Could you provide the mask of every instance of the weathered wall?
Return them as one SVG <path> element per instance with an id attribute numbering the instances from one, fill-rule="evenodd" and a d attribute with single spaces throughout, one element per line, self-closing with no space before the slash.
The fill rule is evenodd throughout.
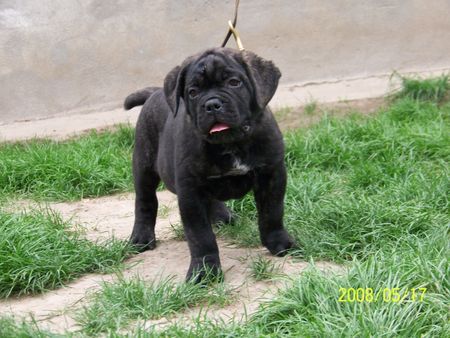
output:
<path id="1" fill-rule="evenodd" d="M 143 86 L 161 84 L 166 73 L 187 56 L 205 48 L 220 45 L 226 31 L 226 23 L 233 15 L 234 1 L 178 0 L 64 0 L 60 1 L 40 0 L 0 0 L 0 122 L 34 118 L 64 113 L 117 107 L 128 93 Z M 450 68 L 450 1 L 446 0 L 253 0 L 241 0 L 238 25 L 245 47 L 275 61 L 282 71 L 283 89 L 295 84 L 357 78 L 367 78 L 396 71 L 420 71 Z"/>

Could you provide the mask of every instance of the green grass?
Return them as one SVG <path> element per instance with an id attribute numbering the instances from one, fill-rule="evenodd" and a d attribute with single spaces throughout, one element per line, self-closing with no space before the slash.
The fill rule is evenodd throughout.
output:
<path id="1" fill-rule="evenodd" d="M 401 76 L 397 72 L 392 75 L 399 77 L 401 81 L 401 88 L 399 92 L 393 95 L 394 98 L 402 98 L 407 97 L 416 100 L 428 100 L 437 102 L 441 102 L 448 94 L 450 90 L 450 80 L 449 75 L 442 75 L 438 77 L 425 79 L 419 78 L 413 78 Z"/>
<path id="2" fill-rule="evenodd" d="M 232 242 L 232 243 L 242 247 L 257 247 L 261 245 L 259 238 L 259 233 L 256 221 L 256 213 L 254 208 L 256 208 L 253 204 L 253 196 L 247 196 L 242 200 L 235 200 L 227 202 L 227 204 L 233 211 L 237 217 L 237 220 L 231 225 L 223 225 L 217 228 L 216 232 L 218 236 L 225 238 Z M 249 210 L 244 211 L 246 207 Z M 252 207 L 248 208 L 250 204 Z"/>
<path id="3" fill-rule="evenodd" d="M 223 306 L 229 303 L 231 297 L 230 290 L 222 283 L 209 286 L 190 282 L 184 283 L 176 283 L 172 277 L 148 282 L 136 277 L 127 280 L 122 277 L 118 282 L 110 283 L 104 283 L 101 291 L 93 295 L 91 304 L 83 309 L 77 319 L 82 328 L 82 332 L 89 335 L 96 335 L 102 332 L 107 332 L 111 333 L 127 327 L 132 320 L 151 320 L 174 315 L 191 307 L 200 305 L 207 307 L 212 305 Z"/>
<path id="4" fill-rule="evenodd" d="M 86 273 L 93 272 L 105 272 L 119 266 L 123 259 L 133 251 L 125 242 L 114 240 L 99 244 L 91 242 L 83 238 L 81 231 L 69 227 L 68 223 L 64 222 L 58 214 L 48 211 L 35 211 L 25 214 L 13 214 L 0 211 L 0 298 L 24 294 L 37 293 L 56 288 Z"/>
<path id="5" fill-rule="evenodd" d="M 41 330 L 38 326 L 36 322 L 29 323 L 24 321 L 18 323 L 11 317 L 0 317 L 0 337 L 5 338 L 33 338 L 62 337 L 62 335 L 53 334 L 47 331 Z"/>
<path id="6" fill-rule="evenodd" d="M 170 225 L 173 235 L 173 239 L 174 239 L 178 241 L 184 241 L 186 240 L 183 225 L 180 223 L 173 223 L 175 224 L 170 223 Z"/>
<path id="7" fill-rule="evenodd" d="M 250 272 L 250 276 L 257 281 L 265 280 L 270 279 L 278 275 L 279 268 L 273 261 L 268 258 L 261 255 L 257 255 L 259 256 L 253 257 L 250 261 L 249 268 Z"/>
<path id="8" fill-rule="evenodd" d="M 304 113 L 307 115 L 312 115 L 316 112 L 318 108 L 318 104 L 316 100 L 312 99 L 304 106 Z"/>
<path id="9" fill-rule="evenodd" d="M 21 198 L 30 198 L 38 200 L 54 200 L 58 201 L 75 200 L 87 197 L 95 197 L 122 191 L 132 191 L 131 156 L 134 139 L 134 129 L 129 126 L 121 126 L 116 130 L 99 133 L 94 131 L 86 135 L 73 139 L 61 142 L 49 140 L 34 140 L 16 143 L 6 143 L 0 144 L 0 195 Z"/>

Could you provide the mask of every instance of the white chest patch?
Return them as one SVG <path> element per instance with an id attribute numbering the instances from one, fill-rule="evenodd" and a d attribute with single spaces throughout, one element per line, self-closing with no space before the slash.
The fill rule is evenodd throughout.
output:
<path id="1" fill-rule="evenodd" d="M 228 171 L 223 173 L 219 175 L 213 175 L 208 177 L 208 179 L 217 178 L 228 176 L 238 176 L 245 175 L 250 171 L 253 169 L 248 165 L 244 163 L 242 163 L 240 159 L 236 157 L 233 159 L 233 163 L 232 166 Z"/>
<path id="2" fill-rule="evenodd" d="M 251 169 L 249 166 L 241 162 L 240 159 L 236 158 L 234 160 L 232 169 L 226 174 L 231 175 L 244 175 L 248 173 Z"/>

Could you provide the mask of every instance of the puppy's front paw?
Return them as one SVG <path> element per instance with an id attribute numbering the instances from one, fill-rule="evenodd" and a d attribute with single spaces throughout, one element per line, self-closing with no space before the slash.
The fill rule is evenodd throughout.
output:
<path id="1" fill-rule="evenodd" d="M 153 250 L 156 246 L 156 241 L 154 233 L 150 231 L 142 231 L 144 230 L 137 231 L 135 230 L 135 226 L 131 235 L 130 239 L 130 243 L 140 252 L 142 252 L 148 250 Z"/>
<path id="2" fill-rule="evenodd" d="M 262 244 L 274 255 L 279 256 L 283 256 L 287 254 L 289 250 L 295 248 L 295 243 L 289 235 L 285 229 L 280 229 L 271 232 L 265 235 L 262 239 Z"/>
<path id="3" fill-rule="evenodd" d="M 196 283 L 207 282 L 205 283 L 223 280 L 223 274 L 220 262 L 219 255 L 209 255 L 204 257 L 196 258 L 192 258 L 188 272 L 187 271 L 186 281 L 191 281 Z"/>

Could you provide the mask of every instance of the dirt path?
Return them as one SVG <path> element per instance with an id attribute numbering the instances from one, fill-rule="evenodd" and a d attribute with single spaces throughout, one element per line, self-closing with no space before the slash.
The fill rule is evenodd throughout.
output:
<path id="1" fill-rule="evenodd" d="M 281 109 L 275 112 L 275 116 L 280 127 L 283 131 L 292 130 L 299 128 L 306 128 L 320 121 L 325 115 L 329 117 L 343 118 L 348 116 L 353 113 L 358 112 L 359 114 L 368 115 L 373 114 L 380 110 L 386 103 L 386 98 L 371 98 L 367 99 L 348 101 L 342 101 L 330 103 L 320 103 L 313 101 L 306 105 L 292 108 Z"/>
<path id="2" fill-rule="evenodd" d="M 248 265 L 253 256 L 262 255 L 274 261 L 280 268 L 280 272 L 290 276 L 298 274 L 306 267 L 307 263 L 289 258 L 277 258 L 270 256 L 264 248 L 237 248 L 219 239 L 220 254 L 226 282 L 233 290 L 235 302 L 223 308 L 213 308 L 208 311 L 209 317 L 226 319 L 252 313 L 257 307 L 262 298 L 270 297 L 284 283 L 280 281 L 255 281 L 249 276 Z M 0 302 L 0 314 L 12 314 L 17 317 L 33 316 L 42 328 L 61 333 L 67 330 L 77 330 L 76 321 L 72 318 L 78 308 L 87 302 L 86 295 L 99 289 L 101 281 L 112 281 L 117 277 L 113 274 L 88 274 L 62 288 L 41 295 L 13 298 Z M 180 222 L 176 200 L 176 196 L 166 191 L 158 192 L 160 206 L 156 229 L 158 245 L 155 250 L 142 253 L 128 260 L 125 265 L 123 276 L 128 277 L 137 275 L 146 280 L 151 280 L 166 276 L 174 276 L 178 281 L 183 281 L 189 262 L 189 253 L 186 241 L 178 241 L 172 227 Z M 86 199 L 78 202 L 66 203 L 52 203 L 48 206 L 59 212 L 64 218 L 81 225 L 86 229 L 86 237 L 92 240 L 105 239 L 114 236 L 121 239 L 127 239 L 132 228 L 134 213 L 134 194 L 121 194 L 95 199 Z M 148 323 L 162 325 L 179 320 L 187 320 L 191 317 L 197 317 L 200 310 L 204 313 L 204 309 L 195 308 L 170 318 L 165 318 Z M 343 268 L 326 262 L 318 262 L 318 266 L 324 269 L 339 270 Z"/>

